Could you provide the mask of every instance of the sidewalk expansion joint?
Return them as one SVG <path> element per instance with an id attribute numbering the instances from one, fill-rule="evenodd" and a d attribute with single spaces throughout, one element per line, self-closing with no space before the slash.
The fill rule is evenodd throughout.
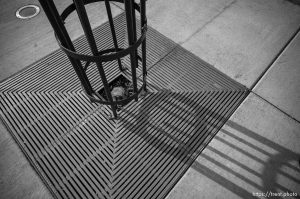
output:
<path id="1" fill-rule="evenodd" d="M 300 123 L 300 121 L 298 120 L 294 117 L 281 109 L 272 103 L 261 96 L 253 91 L 250 92 L 252 93 L 261 99 L 266 102 L 273 107 L 279 111 L 293 120 L 299 123 Z"/>

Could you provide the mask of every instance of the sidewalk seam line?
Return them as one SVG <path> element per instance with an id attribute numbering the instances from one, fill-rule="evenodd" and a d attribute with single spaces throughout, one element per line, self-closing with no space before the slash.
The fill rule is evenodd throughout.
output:
<path id="1" fill-rule="evenodd" d="M 296 118 L 289 114 L 284 111 L 272 103 L 261 96 L 253 91 L 250 92 L 252 93 L 259 98 L 266 102 L 272 106 L 276 109 L 279 110 L 279 111 L 287 116 L 300 124 L 300 121 L 296 119 Z"/>
<path id="2" fill-rule="evenodd" d="M 224 6 L 221 11 L 214 16 L 206 22 L 205 23 L 204 25 L 199 28 L 187 38 L 183 41 L 177 43 L 180 45 L 182 45 L 188 41 L 197 34 L 201 31 L 208 25 L 211 23 L 218 17 L 234 4 L 238 1 L 236 0 L 234 0 L 229 3 L 229 4 Z"/>
<path id="3" fill-rule="evenodd" d="M 289 39 L 279 51 L 271 61 L 269 65 L 267 67 L 260 75 L 256 80 L 249 88 L 249 90 L 253 90 L 263 78 L 271 68 L 274 64 L 279 58 L 292 42 L 300 32 L 300 25 L 298 28 L 292 35 Z"/>

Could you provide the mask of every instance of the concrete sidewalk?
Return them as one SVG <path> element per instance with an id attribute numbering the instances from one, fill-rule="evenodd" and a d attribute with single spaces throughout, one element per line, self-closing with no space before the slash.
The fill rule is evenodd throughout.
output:
<path id="1" fill-rule="evenodd" d="M 300 172 L 299 160 L 300 156 L 300 107 L 300 83 L 299 79 L 300 69 L 300 37 L 299 28 L 300 24 L 299 7 L 284 1 L 234 1 L 225 3 L 222 9 L 218 8 L 219 4 L 214 9 L 220 11 L 207 19 L 205 23 L 198 28 L 186 39 L 181 40 L 183 46 L 237 81 L 252 89 L 252 92 L 199 157 L 193 165 L 169 194 L 168 198 L 255 198 L 264 193 L 277 197 L 275 193 L 292 193 L 299 196 Z M 165 33 L 174 39 L 182 37 L 172 35 L 169 27 Z M 197 17 L 198 13 L 196 9 L 190 16 Z M 179 28 L 173 31 L 181 35 Z M 195 8 L 198 2 L 191 6 Z"/>
<path id="2" fill-rule="evenodd" d="M 250 94 L 173 189 L 167 198 L 185 199 L 206 198 L 258 198 L 258 194 L 288 193 L 300 196 L 299 188 L 300 180 L 300 167 L 299 163 L 300 153 L 300 83 L 299 79 L 300 69 L 299 65 L 300 61 L 300 6 L 285 0 L 191 0 L 187 1 L 179 0 L 147 0 L 147 16 L 149 25 L 229 76 L 252 90 Z M 3 125 L 0 123 L 0 198 L 52 198 L 49 192 L 29 164 L 25 157 Z M 57 48 L 53 37 L 47 36 L 50 47 L 38 54 L 38 49 L 44 49 L 39 44 L 44 38 L 37 35 L 21 34 L 17 28 L 13 35 L 16 41 L 12 43 L 6 42 L 6 48 L 1 47 L 1 80 L 48 54 Z M 33 37 L 37 45 L 31 53 L 36 53 L 34 58 L 22 60 L 25 55 L 21 52 L 33 45 L 28 43 L 28 38 Z M 12 38 L 8 31 L 1 29 L 1 41 L 6 41 Z M 36 22 L 28 22 L 33 27 L 37 22 L 42 23 L 46 21 L 43 11 Z M 118 3 L 113 8 L 114 16 L 123 10 Z M 47 22 L 43 30 L 48 36 L 49 28 Z M 13 54 L 18 52 L 22 55 L 13 60 Z M 80 35 L 79 31 L 74 34 L 74 38 Z M 25 44 L 18 48 L 20 41 Z M 1 26 L 5 25 L 6 21 L 1 21 Z M 31 0 L 27 3 L 37 3 Z M 16 11 L 12 7 L 11 12 Z"/>

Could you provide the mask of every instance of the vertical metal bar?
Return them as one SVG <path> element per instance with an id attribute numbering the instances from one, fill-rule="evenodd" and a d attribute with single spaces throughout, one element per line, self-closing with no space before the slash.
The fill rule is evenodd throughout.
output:
<path id="1" fill-rule="evenodd" d="M 75 4 L 78 15 L 82 26 L 86 37 L 91 49 L 93 55 L 96 56 L 98 53 L 98 51 L 95 39 L 93 35 L 92 29 L 89 21 L 88 16 L 85 9 L 84 4 L 82 0 L 73 0 L 74 4 Z M 105 71 L 104 70 L 101 62 L 96 62 L 96 65 L 100 74 L 106 95 L 108 99 L 108 101 L 112 103 L 114 101 L 113 100 L 108 83 L 105 75 Z M 114 105 L 112 104 L 111 106 L 113 114 L 114 117 L 117 118 L 116 105 Z"/>
<path id="2" fill-rule="evenodd" d="M 114 46 L 116 53 L 118 50 L 118 46 L 116 34 L 113 21 L 111 9 L 110 5 L 109 0 L 105 0 L 105 4 L 107 12 L 108 17 L 111 30 L 112 37 L 113 39 Z M 122 59 L 118 58 L 118 64 L 120 71 L 123 71 L 121 60 Z"/>
<path id="3" fill-rule="evenodd" d="M 144 89 L 144 90 L 148 89 L 146 87 L 146 78 L 147 74 L 146 61 L 146 37 L 142 43 L 142 64 L 143 78 L 143 82 L 145 86 Z M 146 19 L 146 0 L 141 0 L 140 8 L 141 18 L 141 27 L 142 29 L 147 22 Z M 143 35 L 143 28 L 141 31 Z"/>
<path id="4" fill-rule="evenodd" d="M 136 24 L 136 18 L 134 4 L 135 4 L 135 0 L 131 0 L 132 2 L 131 1 L 132 9 L 132 17 L 133 21 L 132 19 L 133 33 L 133 42 L 134 44 L 137 40 Z M 136 49 L 135 51 L 136 60 L 136 67 L 138 67 L 138 61 L 137 57 L 138 53 Z"/>
<path id="5" fill-rule="evenodd" d="M 98 51 L 97 47 L 92 30 L 85 8 L 84 4 L 82 0 L 73 0 L 74 4 L 75 4 L 77 13 L 81 23 L 83 29 L 88 42 L 91 49 L 92 53 L 94 56 L 97 55 Z"/>
<path id="6" fill-rule="evenodd" d="M 62 45 L 73 51 L 75 51 L 75 49 L 66 29 L 62 21 L 53 1 L 54 0 L 46 0 L 48 1 L 43 0 L 39 0 L 41 6 L 42 6 L 45 13 L 58 38 Z M 87 93 L 87 94 L 91 95 L 93 92 L 92 86 L 91 86 L 89 81 L 83 68 L 80 61 L 68 56 L 68 58 L 70 61 L 82 85 Z"/>
<path id="7" fill-rule="evenodd" d="M 133 23 L 132 6 L 133 8 L 132 1 L 130 0 L 124 0 L 126 17 L 127 26 L 128 38 L 129 45 L 133 45 L 134 43 L 134 35 Z M 133 83 L 134 93 L 137 93 L 137 87 L 136 68 L 136 56 L 135 51 L 134 51 L 130 53 L 130 58 L 132 75 L 132 79 Z M 136 102 L 138 99 L 138 97 L 136 97 L 135 100 Z"/>

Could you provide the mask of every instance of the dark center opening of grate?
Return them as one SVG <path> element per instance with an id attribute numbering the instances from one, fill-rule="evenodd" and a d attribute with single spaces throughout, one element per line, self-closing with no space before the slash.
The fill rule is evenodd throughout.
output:
<path id="1" fill-rule="evenodd" d="M 114 80 L 112 80 L 109 84 L 110 91 L 112 95 L 114 101 L 118 101 L 127 99 L 129 97 L 133 94 L 133 85 L 131 81 L 128 78 L 121 74 L 122 75 L 117 76 Z M 98 93 L 106 100 L 108 100 L 104 88 L 102 88 Z M 123 107 L 130 102 L 126 102 L 128 103 L 122 105 L 118 105 L 117 109 L 119 110 Z"/>

